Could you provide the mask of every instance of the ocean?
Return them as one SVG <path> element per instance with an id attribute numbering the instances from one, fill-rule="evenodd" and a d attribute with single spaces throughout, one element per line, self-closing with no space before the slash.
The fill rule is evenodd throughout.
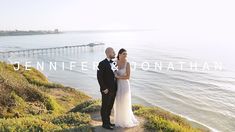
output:
<path id="1" fill-rule="evenodd" d="M 132 104 L 136 103 L 150 106 L 158 106 L 204 125 L 211 128 L 215 131 L 235 131 L 235 63 L 233 59 L 235 53 L 234 38 L 225 35 L 221 36 L 217 34 L 200 34 L 193 36 L 189 34 L 166 33 L 159 31 L 149 31 L 98 31 L 76 32 L 67 32 L 60 34 L 37 35 L 25 36 L 8 36 L 0 37 L 0 52 L 26 49 L 55 47 L 75 45 L 80 45 L 92 43 L 103 43 L 106 45 L 92 47 L 68 49 L 57 51 L 49 51 L 44 53 L 34 54 L 23 54 L 25 55 L 12 54 L 9 56 L 0 56 L 1 60 L 11 63 L 19 63 L 36 67 L 40 64 L 44 63 L 44 69 L 39 69 L 48 77 L 50 81 L 61 83 L 67 86 L 74 87 L 86 93 L 95 98 L 100 98 L 99 86 L 96 77 L 96 67 L 97 63 L 105 58 L 104 51 L 106 47 L 113 47 L 117 55 L 119 48 L 126 48 L 128 55 L 128 60 L 131 64 L 132 68 L 130 83 L 132 92 Z M 56 65 L 56 70 L 49 66 L 53 64 Z"/>

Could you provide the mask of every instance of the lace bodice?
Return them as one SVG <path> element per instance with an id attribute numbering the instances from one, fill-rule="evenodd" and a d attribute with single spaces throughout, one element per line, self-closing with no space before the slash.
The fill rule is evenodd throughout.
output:
<path id="1" fill-rule="evenodd" d="M 122 76 L 126 75 L 126 67 L 127 63 L 126 61 L 124 67 L 120 69 L 118 68 L 117 74 L 120 76 Z"/>

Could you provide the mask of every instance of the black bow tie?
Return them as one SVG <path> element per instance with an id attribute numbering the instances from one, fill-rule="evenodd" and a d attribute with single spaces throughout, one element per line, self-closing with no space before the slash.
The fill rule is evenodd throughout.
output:
<path id="1" fill-rule="evenodd" d="M 111 60 L 109 60 L 109 63 L 113 63 L 113 61 Z"/>

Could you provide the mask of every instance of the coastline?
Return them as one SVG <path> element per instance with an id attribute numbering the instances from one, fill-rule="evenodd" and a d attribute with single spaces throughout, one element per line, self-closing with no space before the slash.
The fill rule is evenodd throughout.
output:
<path id="1" fill-rule="evenodd" d="M 142 103 L 132 103 L 133 106 L 138 105 L 142 105 L 146 107 L 157 107 L 164 110 L 179 116 L 184 119 L 192 126 L 195 128 L 203 129 L 203 130 L 211 132 L 219 132 L 219 131 L 215 129 L 200 122 L 190 118 L 181 114 L 177 113 L 174 112 L 166 108 L 159 106 L 157 106 L 148 102 L 146 102 L 143 98 L 141 102 Z M 94 99 L 98 99 L 97 97 L 95 98 L 90 95 L 90 94 L 83 90 L 80 91 L 82 91 Z"/>
<path id="2" fill-rule="evenodd" d="M 18 130 L 20 126 L 20 132 L 29 128 L 21 128 L 27 126 L 27 125 L 36 127 L 38 129 L 47 130 L 63 130 L 64 128 L 63 124 L 66 125 L 66 129 L 88 130 L 93 129 L 98 127 L 100 131 L 101 125 L 93 126 L 92 123 L 94 120 L 92 117 L 92 113 L 100 111 L 100 100 L 95 100 L 86 93 L 70 87 L 66 87 L 61 84 L 50 83 L 45 76 L 40 72 L 33 68 L 31 71 L 24 71 L 22 65 L 21 70 L 16 72 L 13 68 L 13 65 L 0 62 L 0 91 L 4 93 L 0 97 L 10 100 L 13 98 L 14 105 L 9 109 L 9 104 L 5 107 L 0 107 L 2 109 L 0 121 L 0 130 L 4 131 L 13 128 Z M 211 131 L 210 128 L 177 114 L 162 108 L 155 106 L 143 106 L 138 104 L 133 106 L 133 110 L 135 114 L 139 118 L 143 119 L 140 127 L 145 131 L 158 130 L 169 131 L 167 130 L 180 131 Z M 45 124 L 44 120 L 48 120 L 52 126 L 48 128 L 48 124 Z M 27 122 L 24 120 L 35 120 L 36 124 L 30 124 L 33 122 Z M 72 125 L 67 122 L 71 118 L 74 120 Z M 98 116 L 98 124 L 101 123 L 99 114 Z M 18 123 L 15 124 L 8 123 L 13 121 Z M 28 98 L 33 98 L 32 102 L 29 100 Z M 2 104 L 10 102 L 0 102 Z M 7 88 L 9 88 L 7 91 L 3 91 Z M 25 126 L 21 126 L 22 122 Z M 85 120 L 85 122 L 80 120 L 80 119 Z M 9 96 L 3 96 L 9 94 Z"/>
<path id="3" fill-rule="evenodd" d="M 52 34 L 59 34 L 63 32 L 61 32 L 57 29 L 53 30 L 55 31 L 49 31 L 51 30 L 46 31 L 42 30 L 37 30 L 33 31 L 35 30 L 23 31 L 19 30 L 11 31 L 0 31 L 0 37 L 3 36 L 17 36 L 32 35 L 37 35 Z"/>
<path id="4" fill-rule="evenodd" d="M 158 107 L 166 111 L 168 111 L 176 115 L 178 115 L 183 118 L 191 125 L 196 128 L 201 128 L 201 129 L 213 132 L 217 132 L 219 131 L 206 125 L 200 122 L 190 118 L 181 114 L 177 113 L 174 112 L 166 108 L 159 106 L 157 106 L 148 102 L 143 99 L 142 100 L 143 104 L 141 103 L 139 103 L 145 106 L 156 107 Z"/>

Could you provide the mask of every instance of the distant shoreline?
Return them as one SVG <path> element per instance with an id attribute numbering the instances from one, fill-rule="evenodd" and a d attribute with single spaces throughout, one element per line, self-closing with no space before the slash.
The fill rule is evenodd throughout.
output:
<path id="1" fill-rule="evenodd" d="M 61 32 L 57 29 L 54 30 L 31 30 L 25 31 L 21 30 L 7 31 L 1 31 L 0 29 L 0 36 L 16 36 L 31 35 L 36 35 L 51 34 L 56 34 L 63 33 Z"/>

